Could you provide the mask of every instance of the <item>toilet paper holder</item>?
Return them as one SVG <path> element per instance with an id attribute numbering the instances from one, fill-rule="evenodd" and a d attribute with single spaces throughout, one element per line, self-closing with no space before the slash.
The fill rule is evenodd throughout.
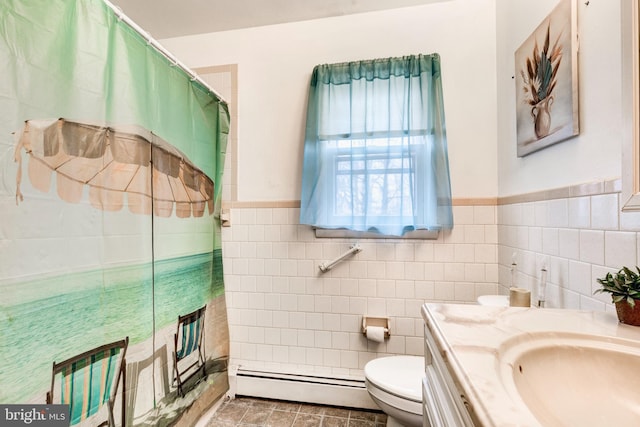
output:
<path id="1" fill-rule="evenodd" d="M 390 337 L 390 321 L 388 317 L 380 317 L 362 316 L 362 325 L 361 330 L 362 334 L 366 336 L 366 331 L 368 326 L 379 327 L 384 327 L 384 338 L 386 339 Z"/>

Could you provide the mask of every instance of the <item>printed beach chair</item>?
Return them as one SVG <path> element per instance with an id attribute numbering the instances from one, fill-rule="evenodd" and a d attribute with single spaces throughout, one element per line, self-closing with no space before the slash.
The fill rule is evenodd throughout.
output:
<path id="1" fill-rule="evenodd" d="M 88 351 L 59 363 L 54 362 L 51 385 L 51 389 L 47 394 L 46 403 L 50 404 L 54 403 L 54 390 L 56 382 L 60 385 L 60 398 L 56 403 L 69 404 L 70 425 L 76 424 L 97 414 L 100 409 L 106 404 L 106 419 L 98 425 L 116 426 L 113 414 L 116 396 L 120 379 L 122 379 L 122 393 L 121 425 L 125 426 L 125 407 L 126 361 L 125 356 L 128 344 L 128 336 L 125 339 L 101 346 Z"/>
<path id="2" fill-rule="evenodd" d="M 174 350 L 173 354 L 174 364 L 174 381 L 177 382 L 177 391 L 180 396 L 184 396 L 183 384 L 201 369 L 203 376 L 206 376 L 203 340 L 205 311 L 206 305 L 192 312 L 178 317 L 177 331 L 174 335 Z M 186 375 L 194 367 L 196 368 L 190 373 Z"/>

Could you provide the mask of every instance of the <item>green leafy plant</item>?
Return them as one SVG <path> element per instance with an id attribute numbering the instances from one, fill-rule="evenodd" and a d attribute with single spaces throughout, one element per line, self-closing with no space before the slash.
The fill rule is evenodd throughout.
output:
<path id="1" fill-rule="evenodd" d="M 636 266 L 637 273 L 626 267 L 621 268 L 616 274 L 608 273 L 602 278 L 598 278 L 597 281 L 602 287 L 593 293 L 611 293 L 614 304 L 621 301 L 626 301 L 631 307 L 635 307 L 635 300 L 640 300 L 640 268 Z"/>
<path id="2" fill-rule="evenodd" d="M 531 105 L 535 105 L 546 98 L 551 96 L 557 82 L 556 77 L 562 58 L 562 46 L 559 42 L 560 37 L 559 35 L 552 47 L 550 45 L 550 25 L 549 23 L 546 33 L 542 50 L 540 50 L 536 39 L 532 55 L 526 59 L 526 67 L 520 71 L 521 76 L 523 80 L 523 90 L 526 94 L 527 98 L 527 102 Z"/>

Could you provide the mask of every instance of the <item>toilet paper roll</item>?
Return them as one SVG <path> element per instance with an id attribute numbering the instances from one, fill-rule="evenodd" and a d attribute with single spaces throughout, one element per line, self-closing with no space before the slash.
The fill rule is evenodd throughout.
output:
<path id="1" fill-rule="evenodd" d="M 369 340 L 380 343 L 384 341 L 385 328 L 380 326 L 367 326 L 366 329 L 366 338 Z"/>
<path id="2" fill-rule="evenodd" d="M 512 287 L 509 294 L 509 305 L 513 307 L 530 307 L 531 301 L 530 291 L 524 288 L 520 288 Z"/>

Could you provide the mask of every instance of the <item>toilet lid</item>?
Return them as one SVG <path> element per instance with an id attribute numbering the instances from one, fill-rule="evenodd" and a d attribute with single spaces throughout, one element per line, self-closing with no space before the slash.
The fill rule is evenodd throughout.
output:
<path id="1" fill-rule="evenodd" d="M 415 356 L 391 356 L 379 358 L 372 360 L 366 364 L 364 370 L 366 379 L 379 388 L 388 392 L 410 400 L 418 401 L 422 401 L 422 379 L 425 375 L 425 366 L 423 357 Z"/>

